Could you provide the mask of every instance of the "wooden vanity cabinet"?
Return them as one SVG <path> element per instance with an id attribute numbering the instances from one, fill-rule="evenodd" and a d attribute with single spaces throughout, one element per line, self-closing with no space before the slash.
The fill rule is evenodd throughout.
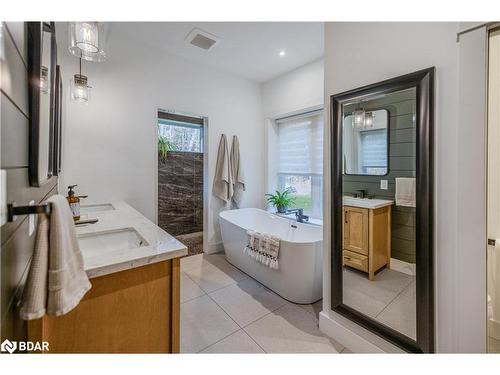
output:
<path id="1" fill-rule="evenodd" d="M 367 273 L 369 280 L 373 280 L 375 272 L 385 266 L 390 269 L 391 245 L 391 206 L 387 206 L 375 209 L 363 208 L 345 205 L 343 208 L 343 264 Z"/>
<path id="2" fill-rule="evenodd" d="M 47 341 L 49 345 L 49 353 L 180 353 L 180 258 L 171 259 L 97 277 L 91 279 L 92 287 L 79 304 L 70 312 L 61 316 L 47 316 L 28 322 L 28 337 L 30 341 Z"/>

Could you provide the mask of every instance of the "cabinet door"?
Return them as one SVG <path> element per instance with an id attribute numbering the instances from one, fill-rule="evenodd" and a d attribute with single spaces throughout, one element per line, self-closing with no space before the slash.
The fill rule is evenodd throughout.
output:
<path id="1" fill-rule="evenodd" d="M 368 209 L 346 206 L 344 208 L 344 249 L 356 252 L 362 254 L 368 255 Z"/>

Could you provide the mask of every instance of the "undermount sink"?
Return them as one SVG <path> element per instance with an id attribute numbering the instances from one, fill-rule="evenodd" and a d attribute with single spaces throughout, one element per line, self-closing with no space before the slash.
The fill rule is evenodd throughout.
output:
<path id="1" fill-rule="evenodd" d="M 392 205 L 393 201 L 392 200 L 376 199 L 363 198 L 359 198 L 344 196 L 343 199 L 343 205 L 358 207 L 363 208 L 374 209 Z"/>
<path id="2" fill-rule="evenodd" d="M 121 229 L 82 234 L 78 235 L 78 241 L 82 252 L 84 256 L 90 256 L 96 254 L 101 254 L 104 252 L 110 252 L 118 250 L 130 250 L 150 245 L 134 228 L 124 228 Z"/>
<path id="3" fill-rule="evenodd" d="M 115 210 L 115 207 L 110 203 L 105 203 L 101 204 L 97 204 L 81 205 L 80 208 L 80 213 L 83 214 L 93 213 L 97 212 L 110 211 Z"/>

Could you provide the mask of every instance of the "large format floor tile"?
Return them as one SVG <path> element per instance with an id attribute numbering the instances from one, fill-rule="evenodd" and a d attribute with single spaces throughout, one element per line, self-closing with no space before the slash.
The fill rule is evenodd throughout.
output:
<path id="1" fill-rule="evenodd" d="M 302 308 L 308 312 L 314 317 L 317 322 L 319 321 L 319 314 L 322 310 L 322 300 L 320 300 L 312 304 L 304 305 L 296 305 Z"/>
<path id="2" fill-rule="evenodd" d="M 180 299 L 181 303 L 203 295 L 206 293 L 183 272 L 181 272 L 180 285 Z"/>
<path id="3" fill-rule="evenodd" d="M 187 268 L 184 272 L 203 290 L 207 293 L 212 292 L 216 290 L 238 282 L 248 277 L 248 276 L 234 267 L 228 264 L 221 269 L 222 267 L 214 265 L 208 262 L 202 262 L 200 265 Z"/>
<path id="4" fill-rule="evenodd" d="M 211 293 L 210 296 L 236 323 L 243 327 L 267 314 L 272 311 L 284 305 L 286 301 L 273 292 L 251 278 L 247 278 L 237 283 Z"/>
<path id="5" fill-rule="evenodd" d="M 395 298 L 376 318 L 380 322 L 411 338 L 416 339 L 416 309 L 415 300 L 412 295 L 411 291 L 406 292 L 404 291 Z M 411 286 L 407 287 L 411 289 Z"/>
<path id="6" fill-rule="evenodd" d="M 264 351 L 249 337 L 247 333 L 242 330 L 236 332 L 216 343 L 203 350 L 201 353 L 264 353 Z"/>
<path id="7" fill-rule="evenodd" d="M 369 294 L 364 293 L 352 288 L 344 288 L 343 297 L 343 303 L 348 306 L 370 317 L 375 317 L 386 307 L 388 302 L 384 302 L 378 299 L 373 297 Z"/>
<path id="8" fill-rule="evenodd" d="M 206 295 L 204 295 L 181 304 L 181 353 L 195 353 L 219 341 L 232 333 L 237 331 L 240 327 L 211 299 Z"/>
<path id="9" fill-rule="evenodd" d="M 319 330 L 316 322 L 310 313 L 299 307 L 289 303 L 244 328 L 253 340 L 268 353 L 336 353 L 342 350 L 342 346 L 322 334 Z"/>
<path id="10" fill-rule="evenodd" d="M 181 258 L 180 262 L 181 270 L 182 271 L 195 267 L 199 267 L 202 263 L 204 260 L 204 254 L 198 254 L 196 255 L 188 256 Z"/>

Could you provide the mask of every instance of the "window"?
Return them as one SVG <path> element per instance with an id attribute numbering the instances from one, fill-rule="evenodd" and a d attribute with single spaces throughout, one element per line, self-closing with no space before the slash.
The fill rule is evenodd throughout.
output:
<path id="1" fill-rule="evenodd" d="M 322 218 L 322 183 L 323 161 L 323 111 L 315 111 L 287 118 L 276 120 L 278 135 L 278 190 L 291 189 L 295 202 L 291 208 L 303 208 L 305 213 L 316 218 Z"/>
<path id="2" fill-rule="evenodd" d="M 360 131 L 360 140 L 361 144 L 360 151 L 361 169 L 363 174 L 376 175 L 383 175 L 387 173 L 387 129 L 380 129 L 376 130 Z"/>
<path id="3" fill-rule="evenodd" d="M 203 119 L 179 115 L 171 113 L 159 112 L 158 115 L 158 136 L 166 138 L 169 142 L 174 151 L 194 152 L 203 153 Z"/>

